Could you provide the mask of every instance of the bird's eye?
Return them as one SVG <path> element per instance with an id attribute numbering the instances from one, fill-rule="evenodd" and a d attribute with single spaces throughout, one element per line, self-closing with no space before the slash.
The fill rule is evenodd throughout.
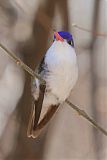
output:
<path id="1" fill-rule="evenodd" d="M 67 41 L 69 45 L 72 45 L 72 42 L 71 41 Z"/>

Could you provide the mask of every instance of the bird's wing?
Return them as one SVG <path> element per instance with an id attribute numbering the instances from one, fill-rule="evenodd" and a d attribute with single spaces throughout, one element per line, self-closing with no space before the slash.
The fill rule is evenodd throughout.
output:
<path id="1" fill-rule="evenodd" d="M 33 104 L 31 113 L 28 126 L 27 135 L 28 137 L 37 138 L 43 130 L 49 121 L 50 121 L 54 114 L 57 110 L 59 106 L 59 104 L 57 105 L 46 107 L 45 112 L 44 109 L 42 107 L 43 102 L 44 98 L 45 90 L 46 86 L 41 84 L 39 86 L 39 96 L 36 101 L 35 99 Z M 48 70 L 48 69 L 44 61 L 45 57 L 44 57 L 37 69 L 36 72 L 42 76 L 43 77 Z M 35 87 L 34 85 L 33 87 Z"/>

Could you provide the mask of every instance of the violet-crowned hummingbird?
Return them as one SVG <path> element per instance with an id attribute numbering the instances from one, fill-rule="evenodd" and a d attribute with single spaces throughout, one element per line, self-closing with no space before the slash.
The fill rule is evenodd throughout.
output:
<path id="1" fill-rule="evenodd" d="M 74 43 L 72 35 L 68 32 L 62 31 L 58 32 L 54 32 L 54 41 L 51 46 L 47 51 L 44 57 L 36 71 L 45 81 L 47 83 L 44 85 L 42 85 L 39 79 L 35 78 L 32 83 L 32 93 L 34 100 L 34 102 L 28 127 L 28 137 L 32 137 L 35 138 L 41 133 L 42 129 L 52 117 L 58 108 L 60 104 L 61 104 L 69 97 L 70 93 L 74 86 L 77 80 L 78 76 L 78 70 L 77 59 L 74 47 Z"/>

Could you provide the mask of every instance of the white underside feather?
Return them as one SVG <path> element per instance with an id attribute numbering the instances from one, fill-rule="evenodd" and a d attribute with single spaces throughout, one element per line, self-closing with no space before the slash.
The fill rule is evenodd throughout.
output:
<path id="1" fill-rule="evenodd" d="M 52 45 L 48 50 L 45 57 L 45 63 L 46 63 L 48 67 L 49 73 L 45 78 L 46 82 L 46 88 L 47 92 L 45 94 L 43 105 L 45 107 L 47 107 L 53 104 L 53 105 L 56 104 L 61 103 L 67 99 L 70 93 L 76 82 L 78 77 L 78 73 L 77 60 L 74 48 L 72 47 L 66 42 L 55 41 Z M 38 83 L 36 79 L 37 91 L 36 89 L 34 94 L 33 94 L 35 99 L 37 99 L 39 94 L 38 89 Z"/>

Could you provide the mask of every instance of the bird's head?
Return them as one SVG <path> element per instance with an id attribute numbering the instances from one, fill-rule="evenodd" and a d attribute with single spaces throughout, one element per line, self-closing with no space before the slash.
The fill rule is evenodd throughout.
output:
<path id="1" fill-rule="evenodd" d="M 58 31 L 60 32 L 55 32 L 54 35 L 54 39 L 55 41 L 59 41 L 64 42 L 65 41 L 70 45 L 73 47 L 74 47 L 74 43 L 72 35 L 68 32 L 62 31 Z"/>

